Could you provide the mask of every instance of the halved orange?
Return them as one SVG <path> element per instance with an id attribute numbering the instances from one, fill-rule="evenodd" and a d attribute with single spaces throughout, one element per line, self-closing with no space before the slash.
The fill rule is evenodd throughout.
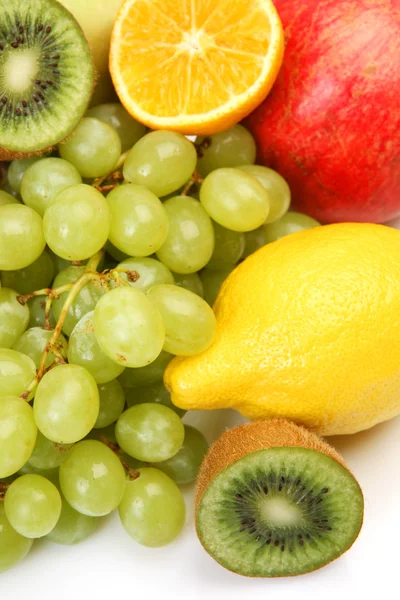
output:
<path id="1" fill-rule="evenodd" d="M 268 94 L 277 76 L 283 57 L 284 40 L 282 26 L 276 10 L 271 0 L 125 0 L 117 16 L 112 35 L 110 58 L 110 71 L 120 100 L 132 115 L 153 129 L 168 129 L 190 134 L 210 134 L 226 129 L 248 115 Z"/>

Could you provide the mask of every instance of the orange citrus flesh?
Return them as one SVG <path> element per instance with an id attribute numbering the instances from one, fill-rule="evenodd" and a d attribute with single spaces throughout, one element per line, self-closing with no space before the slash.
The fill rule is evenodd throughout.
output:
<path id="1" fill-rule="evenodd" d="M 120 100 L 133 116 L 153 129 L 170 129 L 189 134 L 211 134 L 228 128 L 251 112 L 267 95 L 275 80 L 282 62 L 284 42 L 281 22 L 271 0 L 125 0 L 117 16 L 112 36 L 110 58 L 110 71 Z"/>

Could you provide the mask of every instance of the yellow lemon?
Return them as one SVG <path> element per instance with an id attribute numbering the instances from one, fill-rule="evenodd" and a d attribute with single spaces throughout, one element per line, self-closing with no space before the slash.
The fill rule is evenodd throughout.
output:
<path id="1" fill-rule="evenodd" d="M 400 414 L 400 232 L 385 226 L 369 224 L 336 224 L 295 233 L 266 246 L 245 260 L 226 280 L 216 301 L 217 333 L 214 344 L 199 356 L 174 358 L 165 373 L 165 383 L 172 393 L 172 402 L 184 409 L 234 408 L 247 418 L 285 417 L 307 426 L 322 435 L 354 433 Z"/>

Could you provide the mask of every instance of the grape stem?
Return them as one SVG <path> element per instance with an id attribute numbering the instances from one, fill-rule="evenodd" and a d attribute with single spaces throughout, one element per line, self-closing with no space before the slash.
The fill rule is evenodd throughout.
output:
<path id="1" fill-rule="evenodd" d="M 119 160 L 112 172 L 102 177 L 98 177 L 93 181 L 92 186 L 96 188 L 100 192 L 113 190 L 118 185 L 102 186 L 103 182 L 104 182 L 110 179 L 114 181 L 123 181 L 124 177 L 121 171 L 129 152 L 129 150 L 121 155 Z"/>
<path id="2" fill-rule="evenodd" d="M 203 183 L 204 179 L 200 177 L 199 172 L 195 171 L 190 179 L 181 193 L 182 196 L 188 195 L 192 189 L 194 185 Z"/>
<path id="3" fill-rule="evenodd" d="M 4 500 L 5 495 L 7 490 L 9 486 L 10 485 L 2 482 L 0 482 L 0 501 Z"/>
<path id="4" fill-rule="evenodd" d="M 122 458 L 120 454 L 120 449 L 119 445 L 114 443 L 109 440 L 105 436 L 101 434 L 99 437 L 100 441 L 109 447 L 116 455 L 127 472 L 129 479 L 132 481 L 140 477 L 140 472 L 133 468 L 127 463 Z"/>

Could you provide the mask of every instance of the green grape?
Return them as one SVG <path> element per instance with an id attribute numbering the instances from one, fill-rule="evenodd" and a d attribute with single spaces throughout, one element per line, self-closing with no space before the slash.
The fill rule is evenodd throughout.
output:
<path id="1" fill-rule="evenodd" d="M 177 190 L 190 179 L 196 167 L 197 155 L 193 144 L 181 134 L 168 131 L 154 131 L 147 134 L 136 143 L 126 158 L 123 169 L 123 174 L 126 181 L 145 186 L 159 197 L 165 196 Z"/>
<path id="2" fill-rule="evenodd" d="M 22 269 L 11 271 L 2 271 L 1 278 L 2 285 L 17 291 L 20 294 L 24 295 L 36 290 L 40 290 L 48 287 L 52 282 L 54 274 L 54 268 L 53 263 L 48 253 L 44 251 L 35 262 Z"/>
<path id="3" fill-rule="evenodd" d="M 33 474 L 29 475 L 24 475 L 15 480 L 7 490 L 5 497 L 4 504 L 5 512 L 11 526 L 21 535 L 27 538 L 39 538 L 48 534 L 56 525 L 61 513 L 61 496 L 56 486 L 47 479 L 38 475 Z"/>
<path id="4" fill-rule="evenodd" d="M 4 395 L 19 396 L 25 391 L 36 376 L 36 368 L 34 362 L 27 356 L 17 351 L 10 349 L 0 349 L 0 396 Z"/>
<path id="5" fill-rule="evenodd" d="M 320 226 L 320 223 L 314 219 L 304 214 L 291 211 L 288 211 L 280 220 L 265 226 L 265 229 L 267 244 L 278 240 L 287 235 L 300 231 Z"/>
<path id="6" fill-rule="evenodd" d="M 40 161 L 43 158 L 39 156 L 37 157 L 28 158 L 11 162 L 8 171 L 8 181 L 12 189 L 15 193 L 20 194 L 20 190 L 23 177 L 27 169 L 36 162 Z"/>
<path id="7" fill-rule="evenodd" d="M 100 519 L 81 514 L 69 505 L 63 496 L 61 496 L 62 502 L 61 514 L 56 525 L 47 536 L 48 539 L 55 543 L 62 545 L 73 545 L 81 542 L 88 538 L 97 528 L 100 522 Z"/>
<path id="8" fill-rule="evenodd" d="M 282 217 L 288 210 L 291 202 L 291 193 L 288 185 L 281 175 L 272 169 L 266 167 L 255 165 L 246 165 L 238 167 L 243 171 L 249 175 L 256 178 L 268 193 L 270 205 L 270 210 L 267 218 L 266 223 L 271 223 L 276 221 Z"/>
<path id="9" fill-rule="evenodd" d="M 105 248 L 108 254 L 116 261 L 121 262 L 128 258 L 129 258 L 129 256 L 119 250 L 108 240 L 105 246 Z"/>
<path id="10" fill-rule="evenodd" d="M 71 163 L 59 158 L 45 158 L 31 165 L 26 171 L 23 177 L 21 185 L 21 195 L 24 203 L 32 208 L 43 217 L 46 209 L 50 206 L 59 193 L 65 189 L 71 186 L 77 185 L 82 183 L 82 179 L 78 171 Z"/>
<path id="11" fill-rule="evenodd" d="M 211 257 L 214 249 L 214 232 L 211 220 L 199 202 L 190 197 L 178 196 L 165 201 L 164 205 L 169 221 L 169 231 L 166 241 L 157 253 L 157 258 L 175 273 L 186 274 L 197 272 L 207 264 Z"/>
<path id="12" fill-rule="evenodd" d="M 165 338 L 165 328 L 160 314 L 143 292 L 137 290 L 130 287 L 120 287 L 114 289 L 101 298 L 94 311 L 94 325 L 95 335 L 100 346 L 105 354 L 119 365 L 130 367 L 143 367 L 155 360 L 162 350 Z"/>
<path id="13" fill-rule="evenodd" d="M 97 517 L 109 514 L 120 504 L 125 488 L 125 472 L 119 459 L 110 448 L 100 442 L 93 440 L 85 440 L 75 445 L 69 457 L 60 467 L 59 475 L 61 490 L 67 501 L 75 510 L 88 516 Z"/>
<path id="14" fill-rule="evenodd" d="M 103 351 L 97 341 L 94 331 L 94 310 L 84 315 L 74 328 L 70 336 L 68 350 L 68 363 L 80 365 L 86 369 L 94 378 L 97 384 L 101 384 L 110 382 L 120 375 L 125 368 L 111 360 Z"/>
<path id="15" fill-rule="evenodd" d="M 39 327 L 36 327 L 26 330 L 13 346 L 13 349 L 30 357 L 33 361 L 37 369 L 39 369 L 43 353 L 47 345 L 50 341 L 54 332 L 50 330 L 45 330 Z M 56 348 L 63 357 L 66 358 L 68 350 L 68 344 L 64 336 L 61 334 L 58 338 L 56 344 Z M 52 352 L 50 352 L 47 357 L 45 365 L 46 369 L 49 367 L 55 362 L 56 358 Z"/>
<path id="16" fill-rule="evenodd" d="M 32 408 L 26 401 L 16 396 L 7 396 L 1 393 L 0 398 L 0 479 L 8 477 L 20 470 L 30 457 L 35 446 L 37 431 Z M 0 374 L 1 372 L 1 362 L 0 364 Z"/>
<path id="17" fill-rule="evenodd" d="M 250 232 L 245 232 L 245 249 L 242 258 L 244 259 L 258 250 L 262 247 L 266 245 L 267 241 L 265 226 L 261 226 L 261 227 L 257 229 Z"/>
<path id="18" fill-rule="evenodd" d="M 117 380 L 115 380 L 99 385 L 100 406 L 99 415 L 93 428 L 101 429 L 115 422 L 123 412 L 125 405 L 125 396 L 124 391 L 121 385 Z"/>
<path id="19" fill-rule="evenodd" d="M 18 293 L 15 291 L 6 287 L 0 287 L 0 348 L 11 348 L 28 326 L 29 318 L 29 308 L 27 304 L 23 305 L 18 301 Z"/>
<path id="20" fill-rule="evenodd" d="M 77 295 L 68 311 L 67 316 L 64 322 L 62 329 L 66 335 L 71 336 L 73 329 L 82 318 L 88 313 L 93 311 L 99 300 L 108 290 L 106 283 L 99 279 L 95 279 L 86 284 Z M 79 267 L 71 266 L 58 274 L 53 283 L 53 288 L 57 288 L 69 284 L 74 283 L 85 272 L 85 267 Z M 64 291 L 59 298 L 54 300 L 52 306 L 52 313 L 57 321 L 60 317 L 64 304 L 69 293 Z"/>
<path id="21" fill-rule="evenodd" d="M 84 260 L 92 256 L 102 248 L 107 240 L 110 227 L 110 214 L 107 202 L 103 195 L 94 188 L 84 184 L 80 184 L 69 187 L 58 194 L 46 211 L 43 220 L 43 229 L 46 242 L 54 253 L 65 259 L 73 261 Z"/>
<path id="22" fill-rule="evenodd" d="M 99 392 L 95 381 L 90 373 L 80 366 L 64 364 L 56 367 L 47 372 L 41 380 L 36 391 L 34 406 L 35 421 L 42 434 L 48 439 L 57 443 L 68 444 L 76 442 L 85 437 L 93 427 L 99 414 Z"/>
<path id="23" fill-rule="evenodd" d="M 214 171 L 205 178 L 200 191 L 200 199 L 203 206 L 212 219 L 227 229 L 244 232 L 253 230 L 265 223 L 269 213 L 269 196 L 261 184 L 254 178 L 239 169 L 223 168 Z"/>
<path id="24" fill-rule="evenodd" d="M 111 126 L 104 122 L 94 118 L 83 118 L 70 137 L 64 142 L 59 145 L 59 151 L 62 158 L 73 164 L 83 177 L 91 179 L 104 176 L 112 172 L 116 166 L 121 154 L 121 141 L 119 135 Z"/>
<path id="25" fill-rule="evenodd" d="M 217 223 L 213 223 L 215 236 L 215 245 L 213 254 L 206 267 L 213 270 L 224 270 L 233 267 L 241 258 L 245 249 L 245 234 L 242 232 L 232 231 L 223 227 Z"/>
<path id="26" fill-rule="evenodd" d="M 179 485 L 187 484 L 196 480 L 200 466 L 208 449 L 208 444 L 205 438 L 201 432 L 195 428 L 185 425 L 185 436 L 183 444 L 180 450 L 172 457 L 166 461 L 157 463 L 157 467 L 161 470 Z"/>
<path id="27" fill-rule="evenodd" d="M 197 165 L 197 170 L 203 178 L 216 169 L 237 167 L 241 165 L 250 165 L 254 163 L 256 158 L 256 145 L 254 139 L 248 130 L 241 125 L 236 125 L 229 129 L 208 137 L 200 137 L 196 139 L 196 146 L 200 155 Z"/>
<path id="28" fill-rule="evenodd" d="M 6 571 L 22 560 L 28 553 L 32 547 L 33 541 L 22 536 L 15 531 L 10 524 L 6 516 L 3 502 L 0 502 L 0 574 Z"/>
<path id="29" fill-rule="evenodd" d="M 139 470 L 140 475 L 137 479 L 127 482 L 124 495 L 118 510 L 122 524 L 127 532 L 136 542 L 149 547 L 160 547 L 168 544 L 174 540 L 182 530 L 185 522 L 186 511 L 183 496 L 176 484 L 162 472 L 154 468 L 143 468 Z"/>
<path id="30" fill-rule="evenodd" d="M 120 103 L 106 103 L 93 107 L 87 111 L 86 116 L 97 119 L 106 123 L 115 129 L 119 136 L 121 141 L 121 149 L 122 153 L 127 151 L 141 138 L 146 134 L 146 126 L 134 119 L 125 109 Z"/>
<path id="31" fill-rule="evenodd" d="M 40 475 L 40 476 L 44 477 L 56 485 L 58 484 L 58 467 L 53 469 L 49 469 L 43 470 L 44 469 L 39 469 L 30 464 L 28 460 L 21 468 L 16 475 L 17 476 L 25 475 L 30 474 Z"/>
<path id="32" fill-rule="evenodd" d="M 37 470 L 42 471 L 53 470 L 60 466 L 68 457 L 72 449 L 73 445 L 69 444 L 57 444 L 46 438 L 39 430 L 36 441 L 32 454 L 29 459 L 27 464 Z"/>
<path id="33" fill-rule="evenodd" d="M 129 282 L 130 286 L 145 292 L 155 285 L 162 283 L 174 284 L 175 280 L 173 275 L 169 269 L 161 262 L 153 258 L 144 257 L 142 258 L 129 258 L 120 263 L 116 268 L 122 278 Z M 136 272 L 140 278 L 133 282 L 124 271 L 129 271 Z"/>
<path id="34" fill-rule="evenodd" d="M 20 204 L 6 204 L 0 207 L 0 246 L 1 250 L 0 259 L 0 270 L 15 270 L 24 268 L 33 263 L 41 255 L 44 250 L 46 242 L 44 236 L 42 218 L 34 210 L 27 206 Z"/>
<path id="35" fill-rule="evenodd" d="M 210 346 L 214 338 L 216 329 L 216 321 L 214 313 L 203 299 L 191 292 L 177 286 L 163 284 L 153 287 L 147 294 L 150 300 L 160 312 L 164 322 L 166 333 L 164 347 L 165 351 L 181 356 L 194 355 L 204 351 Z"/>
<path id="36" fill-rule="evenodd" d="M 211 306 L 213 306 L 222 285 L 225 280 L 232 271 L 232 269 L 228 269 L 223 271 L 214 271 L 207 269 L 203 269 L 200 275 L 203 286 L 204 292 L 204 298 L 207 303 Z"/>
<path id="37" fill-rule="evenodd" d="M 0 190 L 0 206 L 8 204 L 19 204 L 18 200 L 15 197 L 3 190 Z"/>
<path id="38" fill-rule="evenodd" d="M 119 380 L 123 387 L 134 388 L 152 384 L 161 381 L 165 370 L 169 363 L 172 359 L 173 355 L 163 350 L 153 362 L 146 366 L 141 368 L 126 368 L 119 378 Z"/>
<path id="39" fill-rule="evenodd" d="M 164 385 L 162 381 L 160 381 L 146 386 L 133 388 L 125 387 L 125 396 L 128 407 L 130 407 L 138 404 L 149 403 L 157 403 L 166 406 L 174 411 L 181 419 L 186 413 L 186 411 L 177 407 L 172 403 L 170 394 Z"/>
<path id="40" fill-rule="evenodd" d="M 163 405 L 152 403 L 145 403 L 133 406 L 122 413 L 117 422 L 115 430 L 117 440 L 120 447 L 129 455 L 139 460 L 147 462 L 156 462 L 166 460 L 176 454 L 182 445 L 184 437 L 184 427 L 179 417 L 175 412 Z"/>
<path id="41" fill-rule="evenodd" d="M 108 194 L 107 199 L 111 217 L 111 226 L 109 236 L 111 243 L 121 251 L 135 257 L 148 256 L 157 251 L 165 241 L 168 233 L 168 217 L 163 205 L 155 195 L 144 187 L 139 185 L 128 184 L 119 186 Z"/>
<path id="42" fill-rule="evenodd" d="M 198 273 L 182 274 L 172 273 L 175 280 L 176 285 L 194 293 L 201 297 L 203 297 L 204 292 L 200 277 L 199 277 Z M 161 282 L 164 283 L 172 283 L 170 282 Z"/>
<path id="43" fill-rule="evenodd" d="M 45 309 L 46 303 L 45 296 L 37 296 L 32 298 L 28 301 L 27 305 L 29 309 L 29 318 L 28 327 L 39 327 L 43 328 L 45 324 Z M 50 315 L 50 324 L 53 329 L 57 325 L 52 313 Z"/>

